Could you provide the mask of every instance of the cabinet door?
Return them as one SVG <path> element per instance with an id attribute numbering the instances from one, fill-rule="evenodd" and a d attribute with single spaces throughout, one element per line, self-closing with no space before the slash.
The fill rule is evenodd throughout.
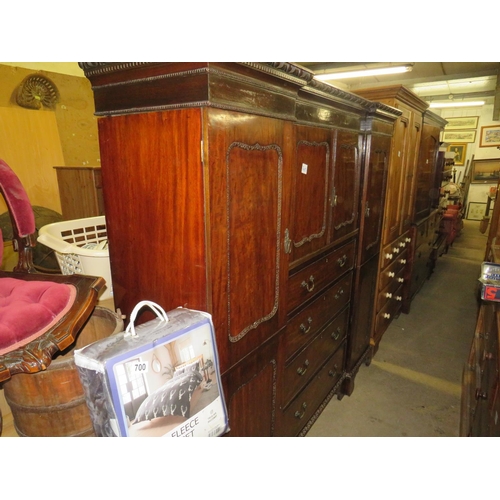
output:
<path id="1" fill-rule="evenodd" d="M 205 109 L 204 121 L 208 147 L 204 163 L 209 190 L 210 222 L 209 240 L 211 268 L 211 298 L 222 369 L 227 369 L 276 333 L 285 323 L 285 293 L 288 270 L 288 255 L 285 251 L 285 236 L 288 232 L 289 201 L 293 148 L 293 128 L 291 123 L 263 117 L 213 109 Z"/>
<path id="2" fill-rule="evenodd" d="M 296 147 L 293 183 L 291 231 L 292 249 L 291 262 L 305 259 L 315 252 L 322 249 L 327 243 L 327 226 L 330 217 L 329 186 L 331 156 L 331 140 L 332 132 L 328 130 L 305 126 L 296 126 Z"/>
<path id="3" fill-rule="evenodd" d="M 439 195 L 439 188 L 436 182 L 437 177 L 436 172 L 439 147 L 439 128 L 423 124 L 422 135 L 420 145 L 417 171 L 415 203 L 415 214 L 414 219 L 416 223 L 429 215 L 432 207 L 438 205 Z"/>
<path id="4" fill-rule="evenodd" d="M 146 298 L 159 304 L 167 310 L 182 306 L 210 312 L 207 294 L 207 271 L 206 267 L 204 183 L 201 156 L 202 115 L 200 109 L 190 108 L 162 112 L 103 117 L 99 119 L 99 130 L 102 171 L 103 191 L 108 193 L 106 200 L 106 215 L 115 305 L 128 317 L 138 302 Z M 155 317 L 147 311 L 140 318 Z"/>
<path id="5" fill-rule="evenodd" d="M 358 210 L 360 179 L 359 173 L 360 157 L 359 152 L 360 150 L 361 138 L 357 132 L 338 130 L 336 134 L 333 173 L 333 185 L 331 198 L 330 202 L 333 208 L 331 229 L 331 241 L 335 242 L 351 234 L 357 229 L 358 219 Z"/>
<path id="6" fill-rule="evenodd" d="M 389 169 L 388 174 L 384 222 L 383 239 L 382 244 L 385 245 L 390 243 L 400 235 L 402 198 L 403 194 L 401 191 L 402 184 L 405 153 L 409 136 L 410 124 L 410 112 L 402 109 L 403 115 L 399 117 L 395 124 Z"/>
<path id="7" fill-rule="evenodd" d="M 364 201 L 362 207 L 362 214 L 360 243 L 361 253 L 361 263 L 365 262 L 379 251 L 380 246 L 382 225 L 383 221 L 388 161 L 390 152 L 391 138 L 386 136 L 374 135 L 370 139 L 368 160 L 366 163 L 364 175 Z"/>
<path id="8" fill-rule="evenodd" d="M 228 417 L 230 430 L 227 436 L 232 437 L 267 437 L 274 436 L 276 432 L 277 394 L 278 367 L 279 363 L 277 356 L 277 341 L 273 340 L 254 353 L 246 358 L 222 377 L 222 381 L 228 413 Z"/>
<path id="9" fill-rule="evenodd" d="M 416 113 L 412 113 L 409 141 L 407 152 L 407 160 L 404 165 L 404 173 L 402 189 L 402 216 L 400 233 L 402 234 L 409 230 L 414 217 L 414 211 L 416 187 L 418 157 L 422 127 L 422 116 Z"/>

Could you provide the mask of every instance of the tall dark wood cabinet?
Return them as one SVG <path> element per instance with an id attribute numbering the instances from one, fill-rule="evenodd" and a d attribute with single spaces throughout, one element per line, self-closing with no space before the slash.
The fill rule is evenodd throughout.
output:
<path id="1" fill-rule="evenodd" d="M 357 274 L 361 206 L 366 208 L 362 193 L 366 137 L 363 125 L 375 106 L 371 101 L 313 80 L 312 73 L 289 63 L 80 63 L 93 86 L 100 141 L 103 186 L 115 304 L 127 316 L 139 300 L 154 300 L 167 310 L 181 306 L 208 311 L 213 315 L 226 402 L 229 410 L 230 436 L 289 436 L 305 434 L 330 398 L 341 394 L 348 358 L 352 305 Z M 381 153 L 377 153 L 375 177 L 380 177 Z"/>
<path id="2" fill-rule="evenodd" d="M 422 130 L 423 114 L 429 105 L 403 86 L 397 85 L 370 89 L 364 89 L 356 92 L 363 97 L 392 106 L 401 112 L 395 123 L 388 170 L 382 234 L 382 249 L 379 260 L 377 291 L 371 341 L 376 350 L 381 339 L 390 324 L 402 311 L 404 298 L 408 296 L 411 277 L 410 255 L 413 242 L 411 230 L 413 219 L 416 191 L 418 157 Z"/>
<path id="3" fill-rule="evenodd" d="M 404 297 L 403 312 L 409 313 L 411 302 L 434 270 L 438 256 L 437 246 L 439 238 L 439 231 L 442 215 L 442 210 L 439 206 L 440 198 L 440 190 L 444 166 L 444 155 L 439 155 L 440 135 L 446 124 L 446 120 L 428 110 L 424 113 L 416 176 L 416 185 L 415 204 L 411 234 L 411 238 L 414 243 L 411 247 L 410 260 L 410 285 L 408 294 Z"/>
<path id="4" fill-rule="evenodd" d="M 372 111 L 367 115 L 363 124 L 364 135 L 362 181 L 360 212 L 360 231 L 355 268 L 352 319 L 346 363 L 346 376 L 344 382 L 343 393 L 350 395 L 354 388 L 354 378 L 362 362 L 371 362 L 371 348 L 370 341 L 377 286 L 378 268 L 380 253 L 389 160 L 395 119 L 400 115 L 400 111 L 375 102 Z"/>

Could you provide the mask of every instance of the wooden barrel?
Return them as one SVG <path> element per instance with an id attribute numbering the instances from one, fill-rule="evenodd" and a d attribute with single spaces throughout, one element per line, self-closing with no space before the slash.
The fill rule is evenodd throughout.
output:
<path id="1" fill-rule="evenodd" d="M 17 374 L 4 384 L 4 395 L 11 409 L 16 431 L 21 436 L 37 437 L 86 436 L 95 436 L 83 390 L 74 361 L 73 351 L 124 330 L 121 316 L 107 308 L 96 306 L 95 310 L 79 334 L 76 342 L 72 347 L 53 359 L 47 370 L 32 374 Z"/>

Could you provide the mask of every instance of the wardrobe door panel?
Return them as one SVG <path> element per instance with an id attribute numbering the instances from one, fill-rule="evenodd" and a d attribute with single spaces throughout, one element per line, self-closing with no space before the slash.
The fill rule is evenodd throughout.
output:
<path id="1" fill-rule="evenodd" d="M 363 218 L 363 228 L 361 238 L 361 263 L 365 262 L 379 251 L 384 212 L 384 204 L 386 185 L 388 162 L 390 153 L 391 137 L 385 136 L 374 135 L 371 137 L 370 154 L 367 169 L 365 176 L 365 184 L 366 200 L 364 208 L 364 213 L 360 214 Z"/>
<path id="2" fill-rule="evenodd" d="M 393 146 L 390 160 L 391 164 L 388 176 L 385 209 L 385 222 L 383 232 L 383 239 L 382 244 L 388 244 L 400 235 L 402 205 L 404 193 L 402 191 L 404 172 L 404 162 L 406 146 L 409 137 L 410 119 L 409 112 L 403 114 L 395 123 L 395 130 L 393 140 Z"/>
<path id="3" fill-rule="evenodd" d="M 291 262 L 306 258 L 315 252 L 322 249 L 327 243 L 327 225 L 329 221 L 330 208 L 329 201 L 329 184 L 331 144 L 331 131 L 314 127 L 298 126 L 296 130 L 296 145 L 293 187 L 293 199 L 291 227 L 292 251 Z"/>
<path id="4" fill-rule="evenodd" d="M 167 310 L 181 306 L 208 311 L 206 286 L 207 282 L 203 188 L 203 177 L 200 142 L 202 123 L 200 109 L 180 110 L 99 118 L 99 127 L 103 191 L 109 195 L 105 199 L 105 207 L 115 305 L 128 317 L 139 301 L 146 299 L 156 302 Z M 155 316 L 147 312 L 142 316 L 151 318 Z"/>
<path id="5" fill-rule="evenodd" d="M 276 430 L 277 386 L 278 373 L 277 342 L 272 341 L 261 348 L 256 354 L 252 354 L 228 372 L 222 379 L 227 408 L 230 431 L 226 436 L 233 437 L 270 437 L 275 435 Z"/>
<path id="6" fill-rule="evenodd" d="M 333 185 L 331 199 L 330 201 L 333 208 L 333 213 L 331 229 L 331 241 L 335 242 L 355 232 L 357 228 L 358 218 L 358 209 L 360 181 L 359 177 L 360 147 L 361 138 L 357 132 L 338 130 L 336 133 L 335 150 L 333 172 Z"/>
<path id="7" fill-rule="evenodd" d="M 287 213 L 290 169 L 288 152 L 284 148 L 288 143 L 285 130 L 290 130 L 286 122 L 255 116 L 216 110 L 206 110 L 208 129 L 208 182 L 210 186 L 210 224 L 212 284 L 212 294 L 215 328 L 221 341 L 219 347 L 223 367 L 226 368 L 250 352 L 275 333 L 284 324 L 285 318 L 281 308 L 285 297 L 281 291 L 284 287 L 287 274 L 287 256 L 284 250 L 285 217 Z"/>
<path id="8" fill-rule="evenodd" d="M 410 227 L 413 220 L 415 200 L 416 190 L 417 174 L 418 158 L 420 142 L 420 138 L 422 130 L 422 115 L 413 111 L 411 122 L 410 133 L 410 142 L 411 146 L 408 151 L 408 157 L 405 163 L 404 182 L 401 189 L 402 195 L 402 211 L 401 234 L 407 231 Z"/>

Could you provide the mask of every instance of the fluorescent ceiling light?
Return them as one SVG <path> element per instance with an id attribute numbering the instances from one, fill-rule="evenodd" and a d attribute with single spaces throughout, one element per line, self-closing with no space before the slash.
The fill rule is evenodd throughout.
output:
<path id="1" fill-rule="evenodd" d="M 339 73 L 330 73 L 318 74 L 314 77 L 319 80 L 333 80 L 359 77 L 401 73 L 408 72 L 412 70 L 412 66 L 408 65 L 403 66 L 397 66 L 381 68 L 360 70 L 356 71 L 352 71 Z"/>
<path id="2" fill-rule="evenodd" d="M 485 101 L 461 101 L 459 102 L 451 102 L 437 103 L 439 102 L 434 103 L 430 103 L 430 108 L 438 108 L 461 107 L 470 107 L 481 106 L 485 104 Z"/>

